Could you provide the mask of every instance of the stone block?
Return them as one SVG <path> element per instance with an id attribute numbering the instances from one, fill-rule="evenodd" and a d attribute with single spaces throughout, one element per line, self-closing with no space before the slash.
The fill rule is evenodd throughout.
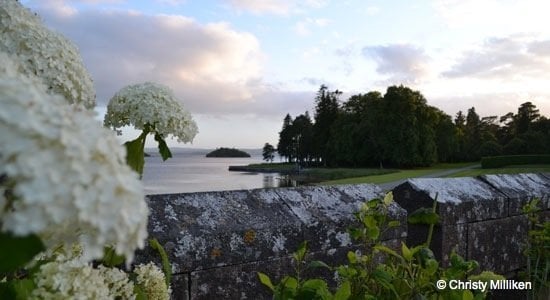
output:
<path id="1" fill-rule="evenodd" d="M 496 189 L 488 184 L 475 178 L 467 177 L 462 178 L 422 178 L 410 179 L 393 190 L 395 201 L 410 214 L 420 207 L 432 207 L 437 194 L 437 211 L 443 224 L 459 224 L 490 219 L 502 218 L 508 216 L 508 205 L 506 197 Z"/>
<path id="2" fill-rule="evenodd" d="M 526 216 L 516 216 L 507 218 L 495 220 L 490 220 L 468 224 L 468 253 L 467 258 L 476 260 L 480 265 L 480 270 L 489 270 L 504 274 L 516 270 L 525 265 L 525 258 L 522 252 L 523 246 L 525 245 L 528 229 L 528 221 Z"/>
<path id="3" fill-rule="evenodd" d="M 480 176 L 480 179 L 494 187 L 504 194 L 509 200 L 509 215 L 518 215 L 523 214 L 522 207 L 534 198 L 538 198 L 541 199 L 541 208 L 545 210 L 550 210 L 550 179 L 542 174 L 517 174 L 513 175 L 500 174 L 496 175 L 486 175 Z"/>

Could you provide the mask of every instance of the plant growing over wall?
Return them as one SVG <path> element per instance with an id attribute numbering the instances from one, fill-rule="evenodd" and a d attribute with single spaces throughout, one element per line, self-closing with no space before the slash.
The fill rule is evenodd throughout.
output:
<path id="1" fill-rule="evenodd" d="M 550 269 L 550 221 L 542 222 L 539 212 L 542 210 L 539 207 L 540 203 L 540 199 L 534 199 L 523 207 L 523 211 L 528 217 L 530 227 L 526 247 L 525 245 L 524 253 L 527 258 L 527 267 L 523 275 L 526 281 L 531 282 L 533 286 L 528 295 L 528 299 L 543 299 L 550 294 L 550 283 L 549 279 Z"/>
<path id="2" fill-rule="evenodd" d="M 388 193 L 384 199 L 368 200 L 354 216 L 360 225 L 349 230 L 351 236 L 362 243 L 364 252 L 347 252 L 348 264 L 332 268 L 321 262 L 313 261 L 307 266 L 312 267 L 324 267 L 336 272 L 338 279 L 336 291 L 332 294 L 327 282 L 322 279 L 302 279 L 300 266 L 304 266 L 307 250 L 305 242 L 294 254 L 294 262 L 297 267 L 295 276 L 285 276 L 277 285 L 273 284 L 268 276 L 262 273 L 258 273 L 261 282 L 270 288 L 275 299 L 484 299 L 489 291 L 473 290 L 452 290 L 448 288 L 438 289 L 436 282 L 440 280 L 477 280 L 486 282 L 505 278 L 490 272 L 483 272 L 478 275 L 471 275 L 480 266 L 474 261 L 467 261 L 455 253 L 450 255 L 450 265 L 446 268 L 442 268 L 429 247 L 433 230 L 438 221 L 438 216 L 435 212 L 435 203 L 432 209 L 421 209 L 411 214 L 409 219 L 416 224 L 425 224 L 430 227 L 428 238 L 424 244 L 410 248 L 403 242 L 398 250 L 383 244 L 381 238 L 385 232 L 399 226 L 399 222 L 388 218 L 388 212 L 393 202 L 392 194 Z"/>

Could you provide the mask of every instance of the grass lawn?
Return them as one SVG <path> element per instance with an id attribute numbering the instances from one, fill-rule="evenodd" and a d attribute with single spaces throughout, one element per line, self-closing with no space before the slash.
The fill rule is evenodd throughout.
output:
<path id="1" fill-rule="evenodd" d="M 507 166 L 502 168 L 486 169 L 478 168 L 467 170 L 461 172 L 455 173 L 447 177 L 466 177 L 482 175 L 489 174 L 510 174 L 527 173 L 531 173 L 550 172 L 550 164 L 541 164 L 539 165 L 523 165 Z"/>
<path id="2" fill-rule="evenodd" d="M 294 163 L 261 163 L 257 164 L 250 164 L 246 167 L 253 169 L 270 169 L 282 171 L 291 171 L 296 169 L 296 164 Z"/>
<path id="3" fill-rule="evenodd" d="M 358 177 L 352 178 L 347 178 L 336 180 L 324 181 L 319 184 L 325 185 L 336 184 L 348 184 L 371 183 L 378 184 L 396 181 L 402 179 L 418 177 L 450 169 L 461 168 L 476 164 L 478 163 L 467 162 L 469 163 L 449 163 L 437 164 L 433 166 L 428 168 L 406 169 L 391 173 L 379 175 Z"/>
<path id="4" fill-rule="evenodd" d="M 352 178 L 379 175 L 397 172 L 399 170 L 391 169 L 367 168 L 312 168 L 304 170 L 305 176 L 312 178 L 315 181 L 319 181 L 334 180 L 346 178 Z"/>

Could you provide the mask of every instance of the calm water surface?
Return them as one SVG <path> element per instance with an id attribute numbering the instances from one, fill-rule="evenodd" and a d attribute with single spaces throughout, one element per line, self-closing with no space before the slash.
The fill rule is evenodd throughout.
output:
<path id="1" fill-rule="evenodd" d="M 231 190 L 269 187 L 288 186 L 286 178 L 277 173 L 261 173 L 231 172 L 227 170 L 230 165 L 246 165 L 252 163 L 262 163 L 261 154 L 251 152 L 252 158 L 206 158 L 205 154 L 210 150 L 172 149 L 173 157 L 163 162 L 160 156 L 152 150 L 145 151 L 153 156 L 146 157 L 143 178 L 146 194 L 157 194 Z"/>

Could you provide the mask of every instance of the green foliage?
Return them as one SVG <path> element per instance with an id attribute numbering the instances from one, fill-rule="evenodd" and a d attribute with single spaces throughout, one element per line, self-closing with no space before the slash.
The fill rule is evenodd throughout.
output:
<path id="1" fill-rule="evenodd" d="M 550 164 L 550 155 L 508 155 L 504 156 L 482 157 L 481 164 L 482 168 L 499 168 L 504 166 L 515 165 L 540 164 Z"/>
<path id="2" fill-rule="evenodd" d="M 10 233 L 6 233 L 0 232 L 0 275 L 14 272 L 22 268 L 33 259 L 33 257 L 45 249 L 43 244 L 39 237 L 35 235 L 30 235 L 23 237 L 19 237 L 15 236 Z"/>
<path id="3" fill-rule="evenodd" d="M 263 160 L 264 160 L 268 162 L 273 162 L 275 155 L 276 150 L 273 145 L 269 144 L 270 143 L 265 143 L 264 148 L 263 146 L 262 152 Z"/>
<path id="4" fill-rule="evenodd" d="M 104 255 L 101 261 L 103 265 L 107 266 L 108 267 L 114 267 L 123 264 L 125 261 L 125 257 L 121 255 L 117 255 L 114 248 L 111 246 L 106 246 L 104 249 Z"/>
<path id="5" fill-rule="evenodd" d="M 154 138 L 156 142 L 157 140 L 159 152 L 160 153 L 163 160 L 164 161 L 168 160 L 167 159 L 172 157 L 172 155 L 170 150 L 168 147 L 164 138 L 161 134 L 155 133 L 155 134 Z"/>
<path id="6" fill-rule="evenodd" d="M 140 178 L 142 177 L 145 160 L 144 159 L 144 149 L 145 141 L 147 133 L 144 131 L 139 137 L 131 141 L 127 141 L 124 145 L 126 149 L 127 154 L 126 159 L 127 164 L 135 171 L 139 174 Z"/>
<path id="7" fill-rule="evenodd" d="M 275 299 L 484 299 L 489 291 L 473 290 L 452 290 L 448 288 L 438 289 L 435 283 L 440 280 L 447 282 L 451 280 L 477 280 L 484 281 L 505 279 L 501 276 L 488 271 L 477 275 L 470 275 L 480 266 L 474 261 L 467 261 L 455 253 L 450 254 L 450 267 L 442 268 L 429 247 L 431 237 L 423 244 L 410 248 L 403 242 L 398 250 L 382 244 L 381 239 L 385 232 L 393 227 L 399 226 L 399 222 L 388 218 L 388 212 L 393 203 L 392 193 L 388 193 L 384 199 L 373 199 L 365 202 L 355 216 L 360 226 L 350 229 L 350 236 L 364 244 L 365 253 L 347 252 L 348 264 L 331 268 L 319 261 L 309 265 L 324 267 L 337 272 L 339 282 L 333 294 L 324 279 L 304 279 L 300 277 L 302 271 L 297 267 L 295 276 L 285 276 L 278 284 L 273 284 L 270 278 L 262 273 L 258 273 L 260 281 L 272 291 Z M 417 224 L 429 224 L 431 232 L 439 217 L 433 215 L 436 207 L 434 203 L 433 208 L 413 214 Z M 297 266 L 305 265 L 307 244 L 303 243 L 294 254 L 294 261 Z"/>
<path id="8" fill-rule="evenodd" d="M 540 199 L 534 199 L 523 207 L 523 212 L 527 214 L 530 226 L 527 243 L 524 249 L 524 253 L 527 258 L 527 268 L 524 276 L 527 281 L 532 282 L 533 286 L 529 294 L 529 299 L 541 299 L 546 295 L 550 294 L 550 280 L 549 276 L 550 272 L 550 221 L 542 222 L 539 214 L 540 210 Z"/>
<path id="9" fill-rule="evenodd" d="M 165 276 L 165 282 L 167 286 L 170 286 L 172 271 L 171 265 L 166 252 L 162 246 L 158 241 L 156 238 L 154 238 L 149 240 L 149 244 L 151 248 L 155 249 L 158 253 L 161 259 L 162 267 L 163 272 Z"/>
<path id="10" fill-rule="evenodd" d="M 503 151 L 503 147 L 498 143 L 495 141 L 487 141 L 482 144 L 479 149 L 479 154 L 481 157 L 492 156 L 496 156 L 501 155 Z"/>

